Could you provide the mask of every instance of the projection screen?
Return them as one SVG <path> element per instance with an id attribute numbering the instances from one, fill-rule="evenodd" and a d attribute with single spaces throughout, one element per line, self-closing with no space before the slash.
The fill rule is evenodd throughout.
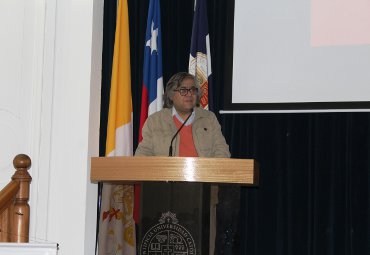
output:
<path id="1" fill-rule="evenodd" d="M 339 1 L 325 0 L 306 0 L 302 1 L 290 0 L 277 1 L 273 0 L 235 0 L 234 29 L 233 61 L 231 102 L 225 105 L 225 110 L 245 110 L 249 111 L 260 110 L 332 110 L 338 109 L 357 110 L 370 108 L 370 1 L 356 0 L 343 0 Z"/>

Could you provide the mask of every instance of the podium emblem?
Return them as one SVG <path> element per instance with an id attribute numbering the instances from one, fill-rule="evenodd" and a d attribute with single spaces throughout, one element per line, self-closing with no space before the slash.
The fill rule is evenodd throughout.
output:
<path id="1" fill-rule="evenodd" d="M 145 234 L 141 244 L 140 250 L 140 254 L 143 255 L 196 255 L 196 249 L 194 240 L 189 231 L 178 223 L 178 219 L 176 218 L 176 214 L 171 212 L 162 213 L 160 220 L 159 218 L 159 223 L 150 228 Z"/>

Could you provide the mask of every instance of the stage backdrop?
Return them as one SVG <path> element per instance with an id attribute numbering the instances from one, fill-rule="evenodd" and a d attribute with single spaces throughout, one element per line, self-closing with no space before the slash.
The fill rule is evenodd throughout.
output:
<path id="1" fill-rule="evenodd" d="M 251 114 L 219 115 L 218 110 L 223 109 L 224 84 L 230 84 L 231 80 L 232 30 L 234 1 L 208 0 L 208 10 L 210 41 L 211 45 L 214 93 L 214 109 L 222 125 L 223 131 L 234 158 L 255 158 L 260 162 L 261 174 L 259 188 L 242 188 L 221 193 L 221 199 L 231 202 L 223 206 L 240 207 L 239 221 L 235 235 L 235 241 L 226 249 L 224 254 L 277 254 L 286 255 L 309 254 L 355 254 L 362 255 L 370 252 L 370 113 L 311 113 L 289 114 Z M 173 0 L 161 0 L 163 64 L 163 76 L 165 84 L 171 75 L 179 71 L 187 71 L 192 27 L 193 1 Z M 129 0 L 132 84 L 134 120 L 134 149 L 137 145 L 137 135 L 140 111 L 144 40 L 147 16 L 148 0 Z M 101 152 L 105 151 L 105 136 L 114 36 L 116 2 L 110 0 L 105 2 L 102 94 L 101 143 Z M 224 223 L 224 231 L 228 234 L 228 227 L 234 228 L 235 222 Z M 240 192 L 240 200 L 235 201 L 232 197 Z"/>

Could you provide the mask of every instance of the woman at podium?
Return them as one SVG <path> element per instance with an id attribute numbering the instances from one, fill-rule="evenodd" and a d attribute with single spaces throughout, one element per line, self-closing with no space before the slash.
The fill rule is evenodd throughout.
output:
<path id="1" fill-rule="evenodd" d="M 195 76 L 185 72 L 180 72 L 171 77 L 166 86 L 164 97 L 164 108 L 160 111 L 153 114 L 148 117 L 142 130 L 142 139 L 135 153 L 136 156 L 170 156 L 193 157 L 211 157 L 230 158 L 229 148 L 221 131 L 220 125 L 214 113 L 199 107 L 199 103 L 202 93 L 199 87 L 195 82 Z"/>

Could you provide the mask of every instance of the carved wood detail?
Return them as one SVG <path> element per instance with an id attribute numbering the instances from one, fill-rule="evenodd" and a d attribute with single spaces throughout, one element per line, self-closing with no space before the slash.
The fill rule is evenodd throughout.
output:
<path id="1" fill-rule="evenodd" d="M 29 241 L 29 228 L 30 208 L 28 203 L 29 195 L 30 183 L 32 179 L 27 170 L 31 167 L 31 160 L 26 154 L 19 154 L 13 159 L 13 164 L 16 170 L 9 184 L 0 191 L 0 242 L 16 242 L 20 243 Z"/>

